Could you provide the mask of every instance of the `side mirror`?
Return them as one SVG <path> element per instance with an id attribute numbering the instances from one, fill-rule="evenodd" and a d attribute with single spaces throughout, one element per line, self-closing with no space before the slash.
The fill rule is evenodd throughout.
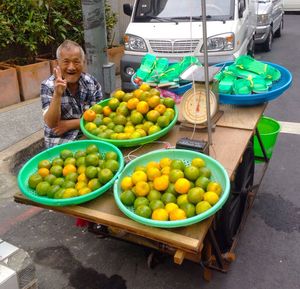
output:
<path id="1" fill-rule="evenodd" d="M 133 9 L 132 5 L 131 5 L 127 3 L 125 4 L 123 4 L 123 11 L 126 15 L 131 16 L 132 14 Z"/>
<path id="2" fill-rule="evenodd" d="M 245 4 L 244 0 L 240 0 L 242 1 L 239 1 L 238 6 L 238 17 L 241 18 L 243 17 L 243 13 L 245 9 Z"/>

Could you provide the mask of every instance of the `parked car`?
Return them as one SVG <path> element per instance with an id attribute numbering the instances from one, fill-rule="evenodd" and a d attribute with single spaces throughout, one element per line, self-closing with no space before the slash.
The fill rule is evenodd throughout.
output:
<path id="1" fill-rule="evenodd" d="M 259 0 L 258 6 L 257 19 L 257 26 L 255 36 L 255 43 L 262 45 L 265 51 L 271 51 L 272 47 L 273 37 L 280 37 L 283 29 L 284 18 L 283 1 L 281 0 Z"/>
<path id="2" fill-rule="evenodd" d="M 187 0 L 183 1 L 165 0 L 135 0 L 133 6 L 129 4 L 124 4 L 123 9 L 125 14 L 131 16 L 130 22 L 126 30 L 125 38 L 125 51 L 121 61 L 121 69 L 122 89 L 127 90 L 132 90 L 133 86 L 130 79 L 140 65 L 142 57 L 147 53 L 151 53 L 159 57 L 167 57 L 171 63 L 179 60 L 184 56 L 192 55 L 198 57 L 201 63 L 204 61 L 203 54 L 202 17 L 201 0 Z M 257 11 L 257 0 L 225 0 L 221 1 L 213 0 L 206 0 L 207 35 L 208 57 L 209 64 L 213 64 L 226 61 L 233 61 L 239 56 L 247 53 L 252 54 L 254 47 L 254 35 L 256 27 Z"/>
<path id="3" fill-rule="evenodd" d="M 283 5 L 284 11 L 291 12 L 300 12 L 300 0 L 284 0 L 283 3 Z"/>

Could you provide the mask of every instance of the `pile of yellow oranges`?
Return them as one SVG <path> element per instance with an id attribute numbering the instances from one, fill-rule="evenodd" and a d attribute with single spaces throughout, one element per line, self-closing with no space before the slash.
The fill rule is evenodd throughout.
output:
<path id="1" fill-rule="evenodd" d="M 150 161 L 144 166 L 139 166 L 135 167 L 133 173 L 130 175 L 123 177 L 120 183 L 121 190 L 120 199 L 123 204 L 128 207 L 133 207 L 135 214 L 147 218 L 159 221 L 173 221 L 186 219 L 202 213 L 209 209 L 217 203 L 222 193 L 222 188 L 221 184 L 213 180 L 211 171 L 206 165 L 204 160 L 199 157 L 194 158 L 187 164 L 182 160 L 165 157 L 157 161 Z"/>

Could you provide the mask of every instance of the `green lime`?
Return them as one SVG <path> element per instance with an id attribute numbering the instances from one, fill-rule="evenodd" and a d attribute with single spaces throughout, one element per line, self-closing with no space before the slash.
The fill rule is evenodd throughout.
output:
<path id="1" fill-rule="evenodd" d="M 196 204 L 203 200 L 203 198 L 205 191 L 200 187 L 193 187 L 195 188 L 191 188 L 188 192 L 188 201 L 193 204 Z"/>
<path id="2" fill-rule="evenodd" d="M 76 163 L 76 158 L 72 157 L 67 157 L 69 158 L 66 158 L 64 162 L 64 166 L 67 166 L 65 165 L 70 164 L 75 165 Z"/>
<path id="3" fill-rule="evenodd" d="M 88 167 L 87 167 L 85 171 L 85 175 L 90 179 L 92 179 L 96 177 L 98 173 L 98 171 L 96 167 L 94 166 L 90 166 Z"/>
<path id="4" fill-rule="evenodd" d="M 54 199 L 61 199 L 65 190 L 64 188 L 61 188 L 57 191 L 56 192 L 54 195 Z"/>
<path id="5" fill-rule="evenodd" d="M 45 178 L 44 176 L 44 181 L 48 182 L 49 184 L 53 185 L 54 182 L 57 178 L 52 174 L 47 175 Z"/>
<path id="6" fill-rule="evenodd" d="M 152 211 L 149 206 L 145 205 L 141 205 L 139 206 L 135 209 L 135 213 L 140 216 L 146 218 L 150 218 L 152 214 Z"/>
<path id="7" fill-rule="evenodd" d="M 136 198 L 134 193 L 130 190 L 125 190 L 127 191 L 123 191 L 120 196 L 120 199 L 123 204 L 127 206 L 133 206 L 134 202 Z"/>
<path id="8" fill-rule="evenodd" d="M 161 200 L 164 204 L 171 203 L 176 203 L 176 198 L 174 194 L 170 193 L 167 193 L 167 192 L 163 194 L 162 193 Z"/>
<path id="9" fill-rule="evenodd" d="M 59 166 L 63 166 L 64 164 L 64 160 L 60 158 L 56 158 L 52 160 L 52 166 L 54 166 L 58 165 Z"/>
<path id="10" fill-rule="evenodd" d="M 149 200 L 145 197 L 137 197 L 134 202 L 134 206 L 135 210 L 138 206 L 144 205 L 148 206 L 149 204 Z"/>
<path id="11" fill-rule="evenodd" d="M 177 192 L 176 192 L 174 183 L 169 183 L 169 185 L 165 192 L 166 193 L 171 193 L 176 196 L 177 196 Z"/>
<path id="12" fill-rule="evenodd" d="M 93 153 L 89 154 L 85 157 L 85 162 L 86 166 L 98 166 L 99 160 L 99 159 L 98 155 L 97 155 Z"/>
<path id="13" fill-rule="evenodd" d="M 194 181 L 199 177 L 200 173 L 198 168 L 194 166 L 189 166 L 184 169 L 184 175 L 188 180 L 193 181 Z"/>
<path id="14" fill-rule="evenodd" d="M 160 200 L 152 200 L 149 205 L 149 206 L 151 209 L 153 211 L 158 208 L 163 208 L 165 207 L 164 203 Z"/>
<path id="15" fill-rule="evenodd" d="M 86 151 L 82 150 L 79 150 L 75 152 L 74 157 L 77 159 L 81 157 L 87 156 L 86 155 Z"/>
<path id="16" fill-rule="evenodd" d="M 160 200 L 161 196 L 161 193 L 158 191 L 154 189 L 153 189 L 148 193 L 147 197 L 150 202 L 154 200 Z"/>
<path id="17" fill-rule="evenodd" d="M 88 188 L 92 189 L 90 190 L 93 191 L 99 189 L 101 186 L 101 184 L 97 178 L 93 178 L 95 179 L 91 179 L 88 183 Z"/>
<path id="18" fill-rule="evenodd" d="M 206 201 L 203 201 L 199 202 L 196 206 L 196 214 L 200 214 L 206 211 L 211 208 L 211 205 Z"/>
<path id="19" fill-rule="evenodd" d="M 28 184 L 31 189 L 35 189 L 38 184 L 43 181 L 43 178 L 37 173 L 32 175 L 31 175 L 28 180 Z"/>
<path id="20" fill-rule="evenodd" d="M 36 187 L 36 191 L 39 196 L 46 196 L 48 192 L 49 191 L 51 186 L 48 182 L 43 181 L 39 183 L 38 183 Z"/>
<path id="21" fill-rule="evenodd" d="M 179 178 L 183 178 L 184 176 L 184 172 L 182 170 L 178 169 L 171 169 L 171 170 L 169 174 L 169 179 L 171 183 L 175 183 Z"/>
<path id="22" fill-rule="evenodd" d="M 171 166 L 171 169 L 180 169 L 178 170 L 184 171 L 185 167 L 185 165 L 183 161 L 181 160 L 172 160 L 171 164 L 170 168 Z"/>
<path id="23" fill-rule="evenodd" d="M 71 181 L 75 183 L 76 183 L 78 175 L 78 174 L 74 172 L 70 172 L 70 173 L 66 175 L 65 180 L 67 181 Z"/>
<path id="24" fill-rule="evenodd" d="M 76 161 L 76 165 L 77 167 L 84 166 L 86 165 L 85 156 L 81 156 L 77 158 Z"/>
<path id="25" fill-rule="evenodd" d="M 117 161 L 113 159 L 109 159 L 105 161 L 103 165 L 104 168 L 108 168 L 109 169 L 114 173 L 116 173 L 117 172 L 119 168 L 119 164 L 118 161 Z"/>
<path id="26" fill-rule="evenodd" d="M 68 149 L 65 149 L 60 152 L 60 157 L 64 160 L 68 158 L 69 157 L 73 157 L 73 153 L 72 151 Z"/>
<path id="27" fill-rule="evenodd" d="M 103 110 L 103 107 L 99 104 L 94 104 L 91 108 L 92 110 L 96 112 L 96 114 L 101 114 Z"/>
<path id="28" fill-rule="evenodd" d="M 114 159 L 112 160 L 117 160 L 118 158 L 118 156 L 116 152 L 112 151 L 109 151 L 105 153 L 105 160 Z"/>
<path id="29" fill-rule="evenodd" d="M 209 181 L 210 182 L 209 178 L 208 178 L 204 176 L 200 176 L 195 182 L 196 187 L 199 187 L 206 191 Z"/>
<path id="30" fill-rule="evenodd" d="M 57 177 L 63 176 L 62 175 L 63 170 L 62 166 L 57 165 L 53 165 L 50 169 L 50 173 Z"/>
<path id="31" fill-rule="evenodd" d="M 189 218 L 195 216 L 195 212 L 196 210 L 194 205 L 190 203 L 185 203 L 183 204 L 179 207 L 183 210 L 184 210 L 185 213 L 188 219 Z"/>
<path id="32" fill-rule="evenodd" d="M 205 167 L 201 167 L 199 168 L 200 176 L 203 176 L 209 178 L 211 177 L 211 170 L 209 168 Z"/>
<path id="33" fill-rule="evenodd" d="M 47 197 L 50 198 L 54 198 L 56 192 L 61 189 L 59 185 L 52 185 L 48 191 L 47 193 Z"/>
<path id="34" fill-rule="evenodd" d="M 86 153 L 88 154 L 95 153 L 99 152 L 99 151 L 98 147 L 94 144 L 89 145 L 86 149 Z"/>
<path id="35" fill-rule="evenodd" d="M 57 185 L 62 186 L 63 185 L 65 180 L 63 179 L 65 178 L 58 177 L 60 178 L 56 178 L 56 179 L 53 183 L 53 185 Z"/>
<path id="36" fill-rule="evenodd" d="M 62 185 L 63 188 L 74 188 L 75 186 L 75 182 L 68 180 L 66 180 Z"/>
<path id="37" fill-rule="evenodd" d="M 51 165 L 50 161 L 48 160 L 41 160 L 38 164 L 38 168 L 45 168 L 50 169 Z"/>

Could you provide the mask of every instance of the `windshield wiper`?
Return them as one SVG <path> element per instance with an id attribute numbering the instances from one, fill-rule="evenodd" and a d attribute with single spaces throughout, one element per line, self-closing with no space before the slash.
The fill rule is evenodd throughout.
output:
<path id="1" fill-rule="evenodd" d="M 188 19 L 197 20 L 201 20 L 204 18 L 201 16 L 193 16 L 191 17 L 187 16 L 183 16 L 181 17 L 172 17 L 172 19 L 185 20 L 190 20 Z M 210 15 L 206 15 L 206 19 L 207 18 L 209 19 L 213 17 Z"/>
<path id="2" fill-rule="evenodd" d="M 147 15 L 143 17 L 140 18 L 147 18 L 154 19 L 160 22 L 172 22 L 177 23 L 177 21 L 172 18 L 162 17 Z"/>

